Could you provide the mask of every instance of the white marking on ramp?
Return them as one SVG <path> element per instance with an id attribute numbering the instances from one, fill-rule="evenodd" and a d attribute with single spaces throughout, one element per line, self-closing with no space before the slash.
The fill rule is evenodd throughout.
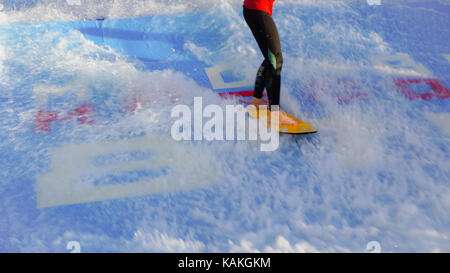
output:
<path id="1" fill-rule="evenodd" d="M 437 113 L 425 112 L 425 117 L 442 130 L 450 136 L 450 113 Z"/>
<path id="2" fill-rule="evenodd" d="M 104 143 L 74 144 L 56 148 L 50 151 L 51 165 L 51 172 L 44 174 L 37 175 L 36 179 L 37 197 L 37 208 L 83 203 L 112 199 L 146 195 L 165 192 L 188 190 L 206 187 L 217 184 L 218 178 L 216 161 L 206 150 L 169 139 L 157 137 L 141 137 L 136 139 L 112 141 Z M 164 170 L 161 175 L 154 177 L 133 177 L 139 181 L 127 182 L 104 183 L 105 177 L 115 176 L 129 178 L 131 172 L 151 170 Z M 128 157 L 124 160 L 120 160 L 120 155 L 134 153 L 147 153 L 149 157 L 134 159 Z M 102 158 L 107 158 L 113 155 L 119 155 L 119 160 L 107 160 L 101 164 L 95 164 L 95 159 Z"/>

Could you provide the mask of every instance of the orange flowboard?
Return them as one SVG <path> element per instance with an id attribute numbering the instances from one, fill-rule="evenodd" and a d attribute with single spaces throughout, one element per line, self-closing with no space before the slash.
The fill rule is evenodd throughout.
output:
<path id="1" fill-rule="evenodd" d="M 318 131 L 318 130 L 310 125 L 299 119 L 281 110 L 279 111 L 284 113 L 291 118 L 299 122 L 295 124 L 279 124 L 279 132 L 283 133 L 298 134 L 303 134 L 314 133 Z M 266 109 L 261 109 L 259 111 L 256 107 L 248 106 L 247 111 L 251 117 L 257 119 L 266 117 L 267 123 L 268 128 L 271 126 L 270 117 L 270 112 Z"/>

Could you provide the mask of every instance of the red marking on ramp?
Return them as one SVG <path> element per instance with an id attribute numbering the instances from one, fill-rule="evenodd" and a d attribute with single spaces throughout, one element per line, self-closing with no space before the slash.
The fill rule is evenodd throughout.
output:
<path id="1" fill-rule="evenodd" d="M 438 79 L 426 79 L 421 78 L 417 79 L 393 79 L 398 91 L 402 93 L 405 97 L 412 100 L 415 99 L 421 99 L 426 100 L 434 98 L 441 99 L 450 98 L 450 91 L 443 85 L 442 85 Z M 410 87 L 413 84 L 419 84 L 424 83 L 431 87 L 435 92 L 424 93 L 420 94 L 413 92 Z"/>
<path id="2" fill-rule="evenodd" d="M 61 116 L 57 113 L 40 110 L 37 113 L 35 119 L 35 130 L 37 133 L 42 132 L 50 132 L 50 126 L 51 122 L 61 122 L 77 117 L 78 124 L 88 124 L 90 125 L 94 123 L 93 117 L 94 113 L 93 105 L 89 104 L 85 104 L 78 107 L 63 117 L 58 117 Z"/>

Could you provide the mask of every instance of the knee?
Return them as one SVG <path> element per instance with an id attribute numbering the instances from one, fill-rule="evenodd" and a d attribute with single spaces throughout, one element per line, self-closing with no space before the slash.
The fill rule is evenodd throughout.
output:
<path id="1" fill-rule="evenodd" d="M 281 71 L 283 64 L 283 57 L 281 52 L 272 53 L 269 48 L 268 57 L 269 61 L 273 69 L 278 72 L 282 72 Z"/>
<path id="2" fill-rule="evenodd" d="M 278 71 L 281 71 L 283 64 L 283 57 L 281 52 L 280 52 L 275 55 L 276 61 L 276 65 L 275 69 Z"/>

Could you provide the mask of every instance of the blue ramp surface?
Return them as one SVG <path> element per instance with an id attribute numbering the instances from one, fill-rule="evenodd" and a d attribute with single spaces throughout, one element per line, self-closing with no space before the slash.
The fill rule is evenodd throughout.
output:
<path id="1" fill-rule="evenodd" d="M 219 1 L 207 4 L 202 1 L 129 1 L 120 5 L 107 1 L 0 1 L 0 252 L 9 252 L 232 252 L 366 252 L 375 243 L 384 252 L 450 252 L 450 160 L 449 156 L 450 126 L 450 5 L 444 1 L 369 1 L 276 1 L 273 17 L 279 29 L 284 59 L 280 107 L 320 129 L 315 135 L 280 135 L 278 148 L 270 152 L 261 151 L 261 142 L 249 140 L 211 140 L 204 134 L 201 140 L 174 140 L 172 128 L 177 119 L 170 114 L 180 105 L 193 110 L 200 98 L 202 110 L 211 104 L 225 110 L 227 105 L 249 102 L 257 69 L 262 61 L 258 47 L 243 19 L 241 1 Z"/>

